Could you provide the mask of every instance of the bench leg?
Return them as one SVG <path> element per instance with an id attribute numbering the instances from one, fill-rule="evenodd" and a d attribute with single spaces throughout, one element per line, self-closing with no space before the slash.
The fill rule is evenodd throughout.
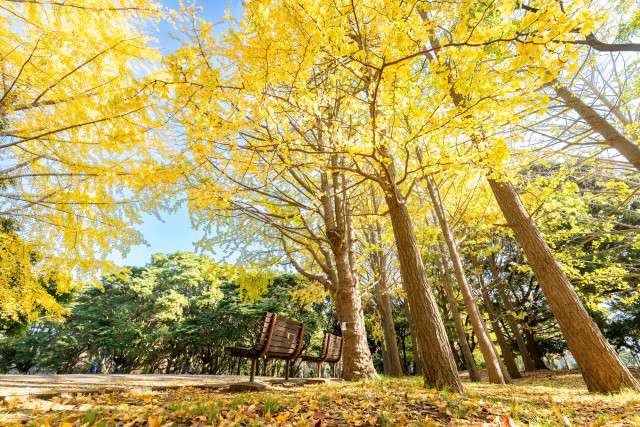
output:
<path id="1" fill-rule="evenodd" d="M 251 369 L 250 378 L 250 382 L 254 382 L 256 370 L 257 359 L 253 358 L 251 360 Z"/>
<path id="2" fill-rule="evenodd" d="M 289 381 L 289 377 L 290 373 L 289 374 L 290 368 L 290 361 L 288 360 L 286 360 L 285 371 L 285 380 Z"/>
<path id="3" fill-rule="evenodd" d="M 322 378 L 321 363 L 317 363 L 318 371 L 318 378 Z"/>

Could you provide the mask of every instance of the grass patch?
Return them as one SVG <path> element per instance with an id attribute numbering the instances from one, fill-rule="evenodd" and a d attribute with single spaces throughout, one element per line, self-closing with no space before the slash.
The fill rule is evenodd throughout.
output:
<path id="1" fill-rule="evenodd" d="M 229 409 L 234 410 L 235 410 L 241 405 L 245 404 L 248 400 L 248 396 L 244 395 L 239 395 L 235 397 L 234 397 L 229 404 Z"/>
<path id="2" fill-rule="evenodd" d="M 280 406 L 280 402 L 277 398 L 273 398 L 267 397 L 264 402 L 264 406 L 262 410 L 263 415 L 268 413 L 271 414 L 275 414 L 278 410 Z"/>

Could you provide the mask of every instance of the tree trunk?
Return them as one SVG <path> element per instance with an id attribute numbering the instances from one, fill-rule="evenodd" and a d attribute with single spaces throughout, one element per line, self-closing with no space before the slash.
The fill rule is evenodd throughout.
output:
<path id="1" fill-rule="evenodd" d="M 451 312 L 460 347 L 462 351 L 469 374 L 470 381 L 475 382 L 480 382 L 480 377 L 475 360 L 468 343 L 463 325 L 458 308 L 458 303 L 454 293 L 448 263 L 441 261 L 439 257 L 437 259 L 438 266 Z M 441 242 L 439 242 L 440 250 L 443 254 L 444 248 Z"/>
<path id="2" fill-rule="evenodd" d="M 586 104 L 566 87 L 560 84 L 555 78 L 549 85 L 554 89 L 557 94 L 565 103 L 569 107 L 575 111 L 589 124 L 592 129 L 603 137 L 606 144 L 615 149 L 623 156 L 640 172 L 640 147 L 624 135 L 590 106 Z"/>
<path id="3" fill-rule="evenodd" d="M 394 193 L 386 196 L 397 248 L 403 285 L 410 307 L 421 357 L 423 371 L 426 385 L 436 387 L 448 386 L 454 392 L 462 393 L 462 386 L 448 341 L 447 335 L 433 294 L 427 278 L 412 222 L 406 204 L 398 190 L 394 187 Z"/>
<path id="4" fill-rule="evenodd" d="M 343 378 L 347 380 L 376 377 L 377 375 L 373 363 L 368 345 L 363 314 L 361 310 L 361 299 L 357 288 L 350 287 L 348 288 L 341 286 L 336 293 L 336 313 L 340 322 L 344 326 L 342 330 L 343 342 Z"/>
<path id="5" fill-rule="evenodd" d="M 453 340 L 449 339 L 450 348 L 451 348 L 454 357 L 455 363 L 459 366 L 460 370 L 467 370 L 466 364 L 464 359 L 460 358 L 460 356 L 458 353 Z"/>
<path id="6" fill-rule="evenodd" d="M 388 372 L 385 372 L 385 375 L 389 375 L 395 377 L 399 377 L 403 375 L 403 371 L 398 348 L 390 301 L 388 293 L 378 295 L 375 299 L 378 310 L 380 315 L 383 328 L 384 338 L 383 346 L 387 356 L 387 366 Z"/>
<path id="7" fill-rule="evenodd" d="M 477 271 L 478 278 L 482 292 L 484 304 L 495 335 L 502 352 L 502 357 L 505 367 L 512 379 L 515 378 L 521 378 L 522 376 L 519 371 L 511 350 L 505 337 L 504 332 L 497 317 L 484 282 L 484 267 L 478 262 L 477 257 L 473 256 L 472 261 Z M 500 280 L 496 275 L 493 281 Z"/>
<path id="8" fill-rule="evenodd" d="M 326 172 L 321 175 L 323 213 L 326 233 L 335 261 L 335 270 L 339 286 L 333 292 L 338 319 L 344 327 L 342 331 L 343 341 L 343 379 L 350 380 L 377 377 L 367 340 L 362 304 L 355 266 L 353 266 L 356 241 L 353 230 L 349 196 L 345 186 L 345 177 L 343 173 L 333 171 L 330 183 Z M 337 166 L 339 159 L 335 156 L 331 156 L 331 163 Z"/>
<path id="9" fill-rule="evenodd" d="M 411 218 L 403 195 L 396 183 L 396 173 L 393 155 L 386 145 L 378 145 L 378 152 L 384 159 L 384 176 L 380 176 L 391 221 L 395 240 L 403 287 L 407 296 L 413 317 L 417 341 L 423 365 L 425 385 L 436 387 L 449 387 L 451 391 L 461 393 L 463 389 L 448 341 L 448 337 L 431 288 L 429 284 Z"/>
<path id="10" fill-rule="evenodd" d="M 509 372 L 502 359 L 501 359 L 496 346 L 492 340 L 493 345 L 492 348 L 494 352 L 495 356 L 495 358 L 499 361 L 499 365 L 504 377 L 510 379 L 510 384 L 512 383 L 512 379 Z M 488 336 L 490 337 L 490 332 L 487 324 L 484 320 L 484 317 L 483 320 L 482 324 L 487 335 Z M 514 361 L 514 364 L 517 371 L 517 366 Z"/>
<path id="11" fill-rule="evenodd" d="M 523 378 L 519 371 L 510 348 L 499 323 L 497 319 L 487 292 L 483 292 L 483 297 L 485 306 L 497 340 L 502 352 L 502 356 L 505 365 L 511 377 L 515 379 L 518 378 Z"/>
<path id="12" fill-rule="evenodd" d="M 508 182 L 499 182 L 494 179 L 489 179 L 490 186 L 508 224 L 512 229 L 525 254 L 551 309 L 555 316 L 569 348 L 579 367 L 589 391 L 602 393 L 617 392 L 626 387 L 640 391 L 640 385 L 625 366 L 616 352 L 606 340 L 583 306 L 578 296 L 533 221 L 524 208 L 513 186 Z"/>
<path id="13" fill-rule="evenodd" d="M 388 201 L 390 214 L 397 246 L 403 284 L 410 306 L 416 332 L 426 385 L 438 387 L 449 386 L 454 392 L 462 392 L 462 387 L 457 372 L 445 330 L 431 288 L 427 282 L 426 275 L 410 216 L 405 203 L 392 199 Z"/>
<path id="14" fill-rule="evenodd" d="M 383 341 L 380 346 L 380 350 L 379 352 L 381 359 L 382 357 L 383 365 L 383 375 L 388 376 L 389 374 L 389 357 L 388 352 L 385 348 L 384 343 Z"/>
<path id="15" fill-rule="evenodd" d="M 511 383 L 511 379 L 504 376 L 503 371 L 500 365 L 501 361 L 497 356 L 497 352 L 493 343 L 486 332 L 484 323 L 479 311 L 477 304 L 473 296 L 465 274 L 463 268 L 454 239 L 447 223 L 435 181 L 430 175 L 426 180 L 428 190 L 434 206 L 435 214 L 440 225 L 441 231 L 448 248 L 450 256 L 458 282 L 464 302 L 478 340 L 479 345 L 486 364 L 490 383 L 501 384 Z"/>
<path id="16" fill-rule="evenodd" d="M 414 321 L 409 308 L 408 302 L 405 302 L 404 306 L 405 310 L 405 315 L 408 321 L 413 354 L 414 358 L 414 375 L 422 375 L 423 373 L 421 360 L 417 342 L 415 330 Z"/>
<path id="17" fill-rule="evenodd" d="M 524 335 L 526 339 L 526 344 L 529 352 L 532 357 L 533 362 L 536 369 L 545 370 L 549 369 L 545 363 L 539 350 L 533 332 L 528 328 L 524 328 Z"/>
<path id="18" fill-rule="evenodd" d="M 499 277 L 499 272 L 492 254 L 488 259 L 491 270 L 497 285 L 497 288 L 504 307 L 507 312 L 507 320 L 509 323 L 510 328 L 515 339 L 522 358 L 525 372 L 529 372 L 535 370 L 533 361 L 528 351 L 520 330 L 519 326 L 514 315 L 515 311 L 510 299 L 503 286 L 502 281 Z"/>

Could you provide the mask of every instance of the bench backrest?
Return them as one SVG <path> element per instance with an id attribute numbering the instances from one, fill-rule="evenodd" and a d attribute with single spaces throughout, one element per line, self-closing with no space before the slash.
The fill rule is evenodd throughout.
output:
<path id="1" fill-rule="evenodd" d="M 273 333 L 275 324 L 277 319 L 277 315 L 273 313 L 266 312 L 263 317 L 261 324 L 261 329 L 255 344 L 254 347 L 255 350 L 261 352 L 261 356 L 265 354 L 268 349 Z"/>
<path id="2" fill-rule="evenodd" d="M 329 355 L 329 349 L 332 338 L 332 334 L 325 332 L 323 341 L 319 357 L 320 357 L 322 362 L 326 361 Z"/>
<path id="3" fill-rule="evenodd" d="M 330 340 L 326 362 L 335 363 L 339 361 L 341 357 L 342 353 L 343 343 L 343 339 L 341 336 L 331 335 Z"/>
<path id="4" fill-rule="evenodd" d="M 277 316 L 274 325 L 270 342 L 266 353 L 267 357 L 293 359 L 299 355 L 301 349 L 304 332 L 304 324 L 294 321 L 282 316 Z"/>

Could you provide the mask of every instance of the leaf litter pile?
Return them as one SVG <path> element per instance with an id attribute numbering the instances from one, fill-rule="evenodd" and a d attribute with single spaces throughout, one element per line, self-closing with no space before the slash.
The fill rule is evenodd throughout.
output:
<path id="1" fill-rule="evenodd" d="M 130 427 L 138 426 L 167 427 L 174 425 L 199 427 L 210 426 L 265 426 L 269 425 L 298 426 L 366 425 L 375 426 L 416 425 L 425 426 L 450 425 L 496 425 L 510 427 L 520 425 L 561 426 L 640 425 L 640 394 L 629 392 L 613 395 L 588 394 L 579 374 L 574 371 L 556 371 L 527 374 L 513 386 L 465 383 L 465 395 L 423 388 L 418 378 L 384 379 L 377 381 L 289 387 L 275 387 L 270 391 L 258 393 L 231 394 L 224 390 L 184 388 L 178 390 L 138 394 L 126 393 L 99 394 L 44 400 L 25 397 L 7 399 L 0 407 L 0 425 L 56 426 L 67 427 L 112 425 Z"/>

